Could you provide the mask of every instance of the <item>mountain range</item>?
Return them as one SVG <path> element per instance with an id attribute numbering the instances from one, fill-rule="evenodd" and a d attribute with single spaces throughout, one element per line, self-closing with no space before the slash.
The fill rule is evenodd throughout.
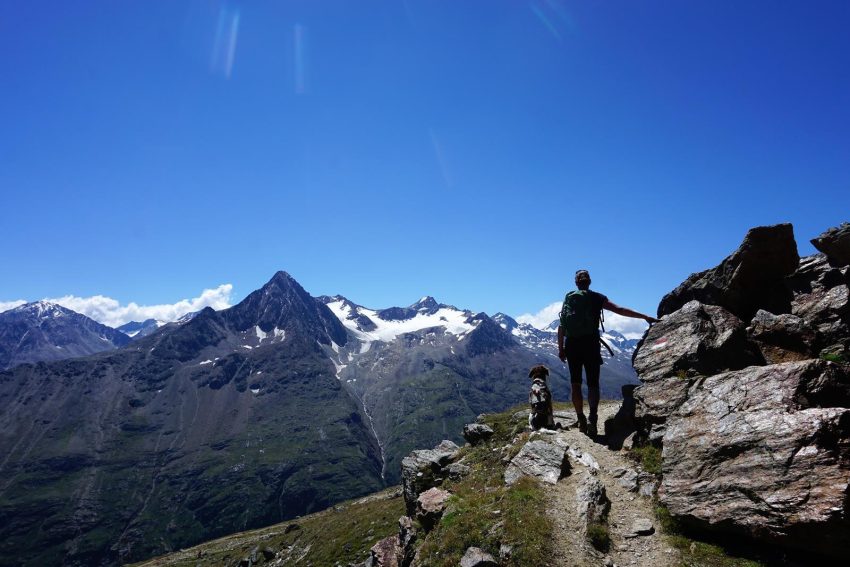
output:
<path id="1" fill-rule="evenodd" d="M 51 361 L 88 355 L 123 346 L 130 342 L 129 337 L 121 332 L 54 303 L 39 301 L 26 304 L 4 312 L 0 313 L 0 369 L 6 369 L 20 364 Z"/>
<path id="2" fill-rule="evenodd" d="M 401 458 L 415 448 L 432 445 L 444 438 L 460 440 L 458 431 L 478 414 L 524 403 L 528 392 L 527 371 L 540 362 L 552 368 L 551 385 L 556 398 L 566 399 L 569 387 L 563 366 L 554 355 L 554 332 L 520 324 L 502 313 L 493 317 L 448 306 L 426 296 L 411 306 L 371 310 L 340 296 L 312 298 L 290 275 L 279 271 L 268 283 L 234 307 L 217 312 L 208 307 L 181 325 L 168 324 L 119 348 L 81 358 L 17 366 L 0 373 L 0 447 L 4 456 L 0 464 L 0 564 L 110 565 L 143 558 L 231 532 L 257 527 L 320 509 L 398 482 Z M 634 343 L 615 333 L 607 334 L 616 356 L 605 355 L 602 378 L 603 397 L 618 397 L 622 383 L 636 383 L 629 361 Z"/>

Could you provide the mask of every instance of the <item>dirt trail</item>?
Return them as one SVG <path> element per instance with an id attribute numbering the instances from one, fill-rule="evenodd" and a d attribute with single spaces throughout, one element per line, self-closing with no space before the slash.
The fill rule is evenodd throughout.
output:
<path id="1" fill-rule="evenodd" d="M 548 491 L 549 497 L 547 512 L 554 520 L 556 549 L 572 551 L 554 557 L 552 565 L 558 567 L 574 567 L 600 565 L 672 567 L 680 564 L 678 552 L 666 542 L 653 512 L 652 498 L 627 489 L 629 473 L 624 474 L 623 469 L 638 472 L 639 467 L 620 452 L 610 450 L 601 439 L 595 440 L 580 432 L 576 426 L 556 434 L 559 444 L 566 444 L 576 456 L 579 450 L 585 456 L 580 460 L 588 462 L 590 466 L 580 463 L 575 457 L 571 457 L 572 472 Z M 611 506 L 608 518 L 608 525 L 611 542 L 608 552 L 597 551 L 586 539 L 582 522 L 577 512 L 576 490 L 586 476 L 594 473 L 605 487 Z M 600 434 L 604 421 L 618 412 L 619 404 L 615 402 L 601 404 L 599 411 Z M 649 535 L 634 535 L 635 520 L 650 520 L 655 531 Z M 574 423 L 574 419 L 566 419 L 567 424 Z M 598 462 L 598 469 L 592 465 Z"/>

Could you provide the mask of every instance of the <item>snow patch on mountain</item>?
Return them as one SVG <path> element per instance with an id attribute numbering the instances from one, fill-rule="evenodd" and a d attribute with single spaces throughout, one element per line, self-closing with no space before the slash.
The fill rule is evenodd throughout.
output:
<path id="1" fill-rule="evenodd" d="M 448 306 L 428 305 L 434 299 L 425 296 L 412 307 L 417 310 L 414 316 L 404 319 L 385 320 L 379 315 L 379 311 L 357 306 L 341 298 L 327 303 L 328 307 L 339 319 L 359 340 L 369 343 L 374 341 L 391 342 L 404 333 L 410 333 L 433 327 L 442 327 L 450 334 L 463 336 L 477 327 L 479 321 L 473 321 L 471 313 Z M 365 332 L 357 321 L 364 316 L 374 324 L 375 328 Z M 369 347 L 364 347 L 363 353 L 367 352 Z"/>

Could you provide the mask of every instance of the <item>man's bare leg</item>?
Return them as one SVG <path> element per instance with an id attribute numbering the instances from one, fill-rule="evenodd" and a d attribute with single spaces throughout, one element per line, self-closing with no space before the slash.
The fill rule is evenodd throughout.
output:
<path id="1" fill-rule="evenodd" d="M 581 383 L 571 383 L 571 396 L 572 400 L 579 424 L 580 431 L 585 432 L 587 427 L 587 422 L 583 410 L 583 396 L 581 388 Z M 598 402 L 598 395 L 597 397 L 597 404 Z"/>

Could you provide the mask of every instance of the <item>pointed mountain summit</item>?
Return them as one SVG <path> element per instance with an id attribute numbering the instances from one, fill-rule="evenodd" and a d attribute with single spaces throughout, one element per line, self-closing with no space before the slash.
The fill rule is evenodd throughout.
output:
<path id="1" fill-rule="evenodd" d="M 280 270 L 264 286 L 250 294 L 241 303 L 221 313 L 236 331 L 245 331 L 253 327 L 258 327 L 262 333 L 269 333 L 277 329 L 291 336 L 301 336 L 314 339 L 323 344 L 335 343 L 343 346 L 346 341 L 346 333 L 342 324 L 324 304 L 307 293 L 299 283 L 286 272 Z"/>
<path id="2" fill-rule="evenodd" d="M 0 314 L 0 371 L 24 363 L 59 360 L 92 354 L 117 348 L 126 344 L 130 341 L 128 336 L 110 327 L 101 324 L 86 316 L 51 302 L 39 301 L 22 305 Z"/>

